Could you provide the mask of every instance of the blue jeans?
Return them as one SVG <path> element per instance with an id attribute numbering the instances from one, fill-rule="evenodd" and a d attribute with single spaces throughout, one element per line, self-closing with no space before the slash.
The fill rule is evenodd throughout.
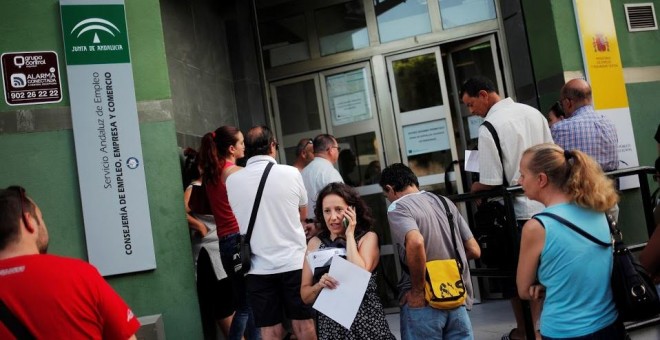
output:
<path id="1" fill-rule="evenodd" d="M 465 306 L 450 310 L 445 310 L 435 309 L 428 306 L 421 308 L 411 308 L 406 304 L 401 307 L 400 315 L 401 337 L 402 340 L 414 340 L 419 339 L 430 340 L 434 339 L 443 340 L 441 339 L 453 340 L 474 339 L 470 320 L 467 313 Z"/>
<path id="2" fill-rule="evenodd" d="M 229 332 L 228 340 L 241 340 L 244 334 L 247 340 L 260 339 L 260 331 L 255 325 L 251 309 L 247 301 L 248 297 L 247 294 L 245 278 L 242 274 L 236 274 L 234 271 L 232 257 L 240 241 L 240 235 L 237 233 L 222 237 L 219 242 L 221 258 L 223 266 L 232 283 L 234 298 L 236 309 Z"/>

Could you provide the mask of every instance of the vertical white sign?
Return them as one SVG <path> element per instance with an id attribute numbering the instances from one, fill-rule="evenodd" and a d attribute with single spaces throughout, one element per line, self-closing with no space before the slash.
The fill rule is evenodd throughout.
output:
<path id="1" fill-rule="evenodd" d="M 74 136 L 87 248 L 89 261 L 97 267 L 102 275 L 112 275 L 154 269 L 156 265 L 151 226 L 133 78 L 129 49 L 124 3 L 120 0 L 61 0 L 60 4 Z"/>

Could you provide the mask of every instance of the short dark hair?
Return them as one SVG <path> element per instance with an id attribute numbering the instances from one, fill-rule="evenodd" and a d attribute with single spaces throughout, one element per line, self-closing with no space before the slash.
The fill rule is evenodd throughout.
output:
<path id="1" fill-rule="evenodd" d="M 489 93 L 497 92 L 497 89 L 494 84 L 489 78 L 482 76 L 477 76 L 468 79 L 462 84 L 459 97 L 463 97 L 466 93 L 469 97 L 477 97 L 479 92 L 483 90 Z"/>
<path id="2" fill-rule="evenodd" d="M 197 151 L 191 148 L 186 148 L 183 153 L 184 157 L 184 160 L 182 168 L 183 184 L 184 189 L 188 187 L 192 182 L 200 178 L 201 176 L 199 169 L 199 156 Z"/>
<path id="3" fill-rule="evenodd" d="M 253 156 L 258 155 L 268 155 L 270 151 L 270 145 L 275 142 L 274 136 L 271 130 L 266 126 L 261 125 L 253 127 L 249 130 L 245 139 L 246 156 L 248 159 Z"/>
<path id="4" fill-rule="evenodd" d="M 333 146 L 336 139 L 335 137 L 329 134 L 321 134 L 317 136 L 316 136 L 313 141 L 314 153 L 320 153 L 326 151 Z"/>
<path id="5" fill-rule="evenodd" d="M 405 165 L 401 163 L 396 163 L 387 167 L 382 171 L 379 184 L 383 189 L 387 185 L 391 186 L 395 192 L 399 192 L 412 185 L 419 188 L 419 183 L 417 177 L 410 168 Z"/>
<path id="6" fill-rule="evenodd" d="M 565 117 L 565 113 L 563 110 L 559 101 L 557 101 L 550 107 L 549 111 L 555 112 L 554 113 L 557 118 L 561 118 Z"/>
<path id="7" fill-rule="evenodd" d="M 11 243 L 18 241 L 20 221 L 22 218 L 22 212 L 28 212 L 36 218 L 35 213 L 35 207 L 32 201 L 27 198 L 23 187 L 19 186 L 11 186 L 4 189 L 0 189 L 0 250 L 4 250 Z"/>
<path id="8" fill-rule="evenodd" d="M 312 144 L 313 144 L 313 140 L 309 138 L 304 138 L 300 140 L 296 147 L 295 152 L 295 156 L 298 157 L 302 154 L 307 146 L 307 145 Z"/>

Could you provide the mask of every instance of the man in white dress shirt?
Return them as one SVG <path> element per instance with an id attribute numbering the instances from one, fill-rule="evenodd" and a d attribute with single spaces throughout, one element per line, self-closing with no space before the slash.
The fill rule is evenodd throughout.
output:
<path id="1" fill-rule="evenodd" d="M 501 160 L 493 136 L 485 126 L 479 126 L 478 146 L 479 150 L 479 182 L 472 183 L 471 192 L 490 190 L 506 184 L 504 180 L 510 185 L 516 185 L 520 176 L 519 166 L 523 151 L 534 145 L 553 142 L 549 127 L 546 119 L 537 109 L 524 104 L 516 103 L 510 98 L 501 99 L 494 85 L 490 79 L 483 77 L 474 77 L 466 81 L 462 86 L 460 94 L 463 102 L 468 108 L 472 114 L 483 118 L 492 124 L 499 138 L 502 154 Z M 514 339 L 523 339 L 525 334 L 525 328 L 520 300 L 517 294 L 515 282 L 510 282 L 505 288 L 505 297 L 511 298 L 512 304 L 517 325 L 507 337 Z M 528 199 L 523 195 L 517 195 L 514 201 L 514 208 L 519 228 L 533 215 L 543 210 L 543 205 L 538 202 Z M 533 320 L 537 320 L 540 307 L 532 303 L 532 312 Z M 511 268 L 515 270 L 517 264 L 511 263 Z"/>
<path id="2" fill-rule="evenodd" d="M 308 200 L 307 219 L 313 219 L 315 214 L 316 198 L 319 192 L 327 185 L 334 182 L 344 182 L 339 172 L 334 166 L 337 162 L 341 150 L 334 136 L 327 134 L 322 134 L 315 137 L 313 141 L 314 153 L 314 160 L 305 167 L 301 173 L 305 187 L 307 191 Z"/>
<path id="3" fill-rule="evenodd" d="M 239 225 L 241 234 L 246 234 L 259 184 L 265 169 L 269 163 L 275 163 L 266 180 L 256 217 L 250 242 L 252 252 L 251 267 L 246 278 L 249 303 L 253 312 L 256 326 L 260 328 L 262 340 L 279 339 L 284 338 L 283 313 L 291 320 L 292 328 L 298 340 L 317 340 L 311 307 L 304 304 L 300 295 L 300 289 L 303 263 L 306 250 L 306 239 L 301 223 L 301 217 L 306 213 L 307 197 L 300 173 L 294 166 L 277 164 L 276 159 L 278 144 L 269 128 L 265 126 L 257 126 L 249 129 L 245 139 L 246 153 L 249 158 L 245 168 L 230 175 L 226 181 L 229 202 Z"/>

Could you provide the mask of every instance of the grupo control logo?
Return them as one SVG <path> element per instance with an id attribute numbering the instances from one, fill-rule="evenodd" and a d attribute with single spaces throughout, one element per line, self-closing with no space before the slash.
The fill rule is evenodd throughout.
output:
<path id="1" fill-rule="evenodd" d="M 68 65 L 85 64 L 125 63 L 130 62 L 124 5 L 63 5 L 61 9 L 62 23 L 67 61 Z"/>
<path id="2" fill-rule="evenodd" d="M 27 105 L 58 102 L 61 100 L 61 92 L 59 74 L 57 53 L 50 51 L 23 51 L 21 52 L 11 52 L 3 53 L 0 57 L 0 63 L 2 71 L 2 77 L 4 85 L 5 101 L 10 105 Z"/>

